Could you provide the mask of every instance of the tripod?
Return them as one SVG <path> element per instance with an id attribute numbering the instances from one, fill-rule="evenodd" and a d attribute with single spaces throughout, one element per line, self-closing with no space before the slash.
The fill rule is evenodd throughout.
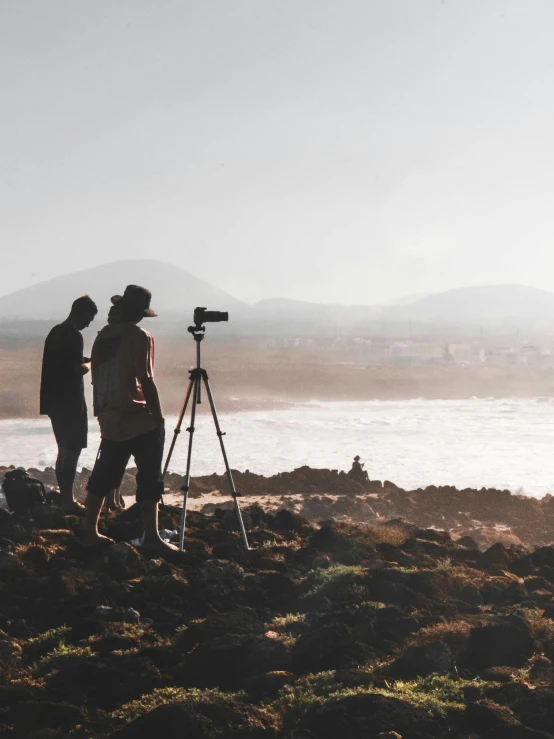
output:
<path id="1" fill-rule="evenodd" d="M 205 327 L 198 324 L 188 327 L 188 331 L 193 337 L 196 343 L 196 367 L 190 371 L 190 380 L 178 421 L 163 470 L 163 476 L 165 477 L 183 420 L 190 399 L 192 394 L 191 418 L 190 425 L 187 429 L 189 433 L 186 473 L 181 489 L 183 493 L 183 502 L 179 543 L 179 550 L 183 551 L 187 507 L 190 482 L 190 474 L 197 405 L 201 403 L 201 390 L 203 381 L 205 387 L 222 453 L 231 493 L 233 498 L 245 548 L 250 549 L 238 500 L 238 496 L 223 441 L 224 432 L 221 431 L 210 385 L 207 371 L 201 367 L 200 346 L 205 334 Z"/>

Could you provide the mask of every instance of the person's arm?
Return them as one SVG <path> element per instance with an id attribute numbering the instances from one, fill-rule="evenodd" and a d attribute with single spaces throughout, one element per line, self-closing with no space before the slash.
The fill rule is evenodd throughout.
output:
<path id="1" fill-rule="evenodd" d="M 78 331 L 71 349 L 77 361 L 74 363 L 73 368 L 74 373 L 78 376 L 86 375 L 90 370 L 90 359 L 83 357 L 83 339 L 81 334 Z"/>
<path id="2" fill-rule="evenodd" d="M 77 364 L 74 366 L 74 370 L 76 375 L 81 376 L 86 375 L 90 370 L 90 363 L 88 362 L 84 362 Z"/>
<path id="3" fill-rule="evenodd" d="M 153 377 L 145 377 L 140 379 L 141 386 L 146 404 L 149 411 L 152 415 L 158 426 L 164 426 L 164 420 L 161 408 L 158 391 Z"/>
<path id="4" fill-rule="evenodd" d="M 164 420 L 161 408 L 158 391 L 154 379 L 154 343 L 152 338 L 147 332 L 141 331 L 135 336 L 134 357 L 135 374 L 141 385 L 143 394 L 146 404 L 148 410 L 151 414 L 159 427 L 164 427 Z"/>

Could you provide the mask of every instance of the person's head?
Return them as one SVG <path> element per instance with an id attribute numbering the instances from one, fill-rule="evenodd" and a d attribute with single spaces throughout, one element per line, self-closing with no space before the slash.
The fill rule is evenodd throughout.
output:
<path id="1" fill-rule="evenodd" d="M 87 295 L 85 295 L 80 297 L 73 302 L 69 317 L 76 329 L 81 330 L 89 326 L 96 315 L 98 311 L 97 307 L 93 300 Z"/>
<path id="2" fill-rule="evenodd" d="M 138 323 L 145 317 L 155 317 L 157 314 L 150 308 L 151 296 L 150 291 L 143 287 L 135 285 L 128 285 L 125 290 L 123 296 L 117 295 L 111 298 L 113 306 L 108 317 L 109 322 L 120 322 Z"/>

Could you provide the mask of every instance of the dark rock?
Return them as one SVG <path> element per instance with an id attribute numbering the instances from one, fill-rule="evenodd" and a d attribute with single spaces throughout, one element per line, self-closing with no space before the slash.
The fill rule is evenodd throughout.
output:
<path id="1" fill-rule="evenodd" d="M 527 623 L 519 616 L 498 617 L 493 623 L 471 629 L 466 650 L 460 658 L 462 663 L 479 668 L 485 668 L 499 666 L 510 666 L 521 667 L 533 653 L 533 641 Z"/>
<path id="2" fill-rule="evenodd" d="M 230 699 L 225 701 L 220 699 L 216 701 L 178 703 L 160 706 L 148 713 L 136 719 L 120 731 L 112 735 L 114 739 L 142 739 L 146 737 L 161 736 L 165 739 L 183 739 L 188 736 L 192 739 L 227 739 L 241 734 L 249 739 L 273 739 L 276 735 L 275 728 L 265 713 L 253 706 L 249 706 Z"/>
<path id="3" fill-rule="evenodd" d="M 214 687 L 231 688 L 249 677 L 262 673 L 277 671 L 289 671 L 292 666 L 291 654 L 288 647 L 279 640 L 262 635 L 254 636 L 231 633 L 204 641 L 193 651 L 189 654 L 182 671 L 182 678 L 185 684 L 203 687 Z"/>
<path id="4" fill-rule="evenodd" d="M 482 700 L 466 704 L 463 720 L 465 726 L 470 730 L 475 731 L 480 733 L 496 727 L 505 727 L 519 723 L 509 708 L 494 703 L 488 700 Z"/>
<path id="5" fill-rule="evenodd" d="M 17 725 L 17 730 L 23 735 L 39 728 L 61 728 L 67 730 L 78 724 L 83 723 L 85 717 L 80 708 L 65 702 L 58 703 L 33 700 L 34 701 L 20 702 L 16 703 L 11 706 L 8 713 L 9 721 Z"/>
<path id="6" fill-rule="evenodd" d="M 367 739 L 381 732 L 395 731 L 402 736 L 406 733 L 410 736 L 416 736 L 417 727 L 425 720 L 424 711 L 398 699 L 377 694 L 362 694 L 327 702 L 323 705 L 310 708 L 300 723 L 300 728 L 308 729 L 319 739 L 336 739 L 341 736 L 350 739 Z"/>
<path id="7" fill-rule="evenodd" d="M 424 645 L 408 647 L 402 655 L 390 665 L 389 670 L 393 676 L 410 678 L 419 676 L 422 677 L 435 673 L 443 673 L 450 672 L 453 668 L 453 657 L 450 648 L 445 644 L 438 642 L 432 642 Z"/>
<path id="8" fill-rule="evenodd" d="M 190 624 L 183 633 L 179 635 L 175 647 L 182 652 L 188 652 L 200 642 L 209 640 L 218 637 L 222 637 L 230 633 L 239 634 L 264 634 L 264 623 L 252 608 L 245 608 L 244 610 L 210 614 L 206 618 Z"/>
<path id="9" fill-rule="evenodd" d="M 332 551 L 340 540 L 340 536 L 332 524 L 324 524 L 310 537 L 310 546 L 321 551 Z"/>
<path id="10" fill-rule="evenodd" d="M 516 724 L 516 725 L 496 727 L 485 733 L 479 735 L 479 739 L 554 739 L 554 735 L 543 731 L 532 729 L 526 726 Z"/>
<path id="11" fill-rule="evenodd" d="M 299 637 L 292 650 L 295 673 L 301 674 L 345 667 L 362 663 L 369 653 L 368 648 L 356 641 L 355 635 L 349 626 L 339 622 L 315 629 Z"/>
<path id="12" fill-rule="evenodd" d="M 505 547 L 501 542 L 497 542 L 480 555 L 479 562 L 480 566 L 487 568 L 493 565 L 498 565 L 507 566 L 510 559 L 507 551 Z"/>
<path id="13" fill-rule="evenodd" d="M 455 544 L 471 550 L 478 550 L 479 548 L 477 541 L 473 537 L 466 535 L 455 540 Z"/>
<path id="14" fill-rule="evenodd" d="M 428 529 L 417 529 L 414 533 L 413 538 L 431 541 L 442 544 L 448 545 L 452 543 L 452 540 L 449 532 L 430 528 Z"/>
<path id="15" fill-rule="evenodd" d="M 257 703 L 263 700 L 273 699 L 277 698 L 280 691 L 283 687 L 292 683 L 296 680 L 295 675 L 290 672 L 284 671 L 274 671 L 263 673 L 249 678 L 243 682 L 242 687 L 247 693 L 250 699 Z"/>

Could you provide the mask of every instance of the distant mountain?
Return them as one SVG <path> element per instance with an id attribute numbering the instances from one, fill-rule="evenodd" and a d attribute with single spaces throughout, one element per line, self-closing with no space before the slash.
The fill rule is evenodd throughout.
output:
<path id="1" fill-rule="evenodd" d="M 391 310 L 399 317 L 432 324 L 440 324 L 519 323 L 524 322 L 535 323 L 554 319 L 554 293 L 540 289 L 519 285 L 499 285 L 495 286 L 479 286 L 459 288 L 428 296 L 409 305 Z"/>
<path id="2" fill-rule="evenodd" d="M 403 296 L 380 303 L 381 305 L 386 306 L 403 306 L 415 303 L 415 302 L 432 295 L 432 293 L 425 293 L 420 293 L 408 295 Z"/>
<path id="3" fill-rule="evenodd" d="M 147 287 L 153 293 L 152 306 L 161 318 L 169 318 L 179 313 L 186 313 L 190 317 L 191 309 L 200 304 L 216 310 L 242 306 L 240 301 L 223 291 L 171 264 L 155 260 L 124 260 L 60 276 L 0 297 L 0 318 L 39 319 L 61 319 L 67 316 L 73 300 L 83 294 L 89 294 L 98 305 L 100 316 L 105 317 L 109 309 L 111 295 L 122 294 L 127 284 L 137 284 Z"/>

